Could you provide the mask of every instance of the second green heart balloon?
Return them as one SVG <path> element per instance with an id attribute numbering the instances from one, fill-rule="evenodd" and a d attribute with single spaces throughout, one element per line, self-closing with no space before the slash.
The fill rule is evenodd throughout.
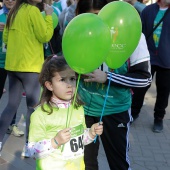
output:
<path id="1" fill-rule="evenodd" d="M 121 67 L 124 63 L 130 56 L 136 48 L 140 39 L 142 27 L 140 17 L 138 13 L 134 7 L 128 3 L 120 1 L 115 1 L 117 2 L 112 2 L 103 7 L 99 13 L 99 17 L 109 26 L 111 34 L 112 39 L 112 43 L 110 49 L 110 50 L 106 58 L 106 63 L 110 68 L 115 69 Z"/>

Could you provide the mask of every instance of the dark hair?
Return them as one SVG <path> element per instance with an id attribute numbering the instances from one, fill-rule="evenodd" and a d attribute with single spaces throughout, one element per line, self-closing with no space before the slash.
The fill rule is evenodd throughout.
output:
<path id="1" fill-rule="evenodd" d="M 25 3 L 26 4 L 28 4 L 33 5 L 33 1 L 31 0 L 16 0 L 16 1 L 15 5 L 11 8 L 10 12 L 9 12 L 6 24 L 6 28 L 9 29 L 13 22 L 19 9 L 20 9 L 21 5 Z"/>
<path id="2" fill-rule="evenodd" d="M 69 68 L 68 64 L 66 62 L 65 58 L 62 56 L 49 56 L 45 61 L 42 68 L 39 78 L 39 81 L 42 88 L 42 92 L 39 104 L 44 112 L 51 114 L 53 111 L 52 107 L 50 103 L 51 103 L 52 92 L 46 88 L 45 83 L 47 81 L 51 82 L 53 77 L 54 77 L 56 72 L 58 72 L 66 70 L 68 68 Z M 83 104 L 81 100 L 80 100 L 78 95 L 76 95 L 76 98 L 74 106 L 76 109 L 82 105 Z M 50 108 L 49 109 L 45 109 L 44 106 L 44 104 L 48 104 L 46 105 Z M 72 103 L 73 101 L 74 96 L 72 99 Z"/>
<path id="3" fill-rule="evenodd" d="M 143 0 L 137 0 L 138 2 L 143 3 Z"/>
<path id="4" fill-rule="evenodd" d="M 40 12 L 44 11 L 44 0 L 41 1 L 43 2 L 38 3 L 36 6 L 39 8 Z"/>
<path id="5" fill-rule="evenodd" d="M 79 0 L 77 4 L 76 13 L 76 15 L 79 15 L 80 14 L 89 12 L 91 9 L 98 10 L 99 10 L 107 4 L 107 0 Z"/>

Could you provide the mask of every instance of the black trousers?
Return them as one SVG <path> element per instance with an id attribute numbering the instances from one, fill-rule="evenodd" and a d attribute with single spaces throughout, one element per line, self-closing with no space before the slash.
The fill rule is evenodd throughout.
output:
<path id="1" fill-rule="evenodd" d="M 8 101 L 7 105 L 3 111 L 0 118 L 0 142 L 2 142 L 5 136 L 6 131 L 12 120 L 14 116 L 15 115 L 21 101 L 23 89 L 23 87 L 26 93 L 27 115 L 26 116 L 26 136 L 25 134 L 26 139 L 26 143 L 28 142 L 28 138 L 30 121 L 30 117 L 33 111 L 34 111 L 33 107 L 34 108 L 38 102 L 40 93 L 40 86 L 38 80 L 39 73 L 27 72 L 18 72 L 8 71 L 7 74 L 8 74 L 9 82 L 9 92 Z"/>
<path id="2" fill-rule="evenodd" d="M 1 99 L 3 92 L 4 87 L 7 75 L 7 71 L 3 68 L 0 68 L 0 99 Z"/>
<path id="3" fill-rule="evenodd" d="M 6 80 L 7 76 L 7 72 L 4 68 L 0 68 L 0 99 L 1 99 L 3 92 L 4 87 Z M 12 125 L 16 123 L 16 114 L 15 114 L 10 125 Z"/>
<path id="4" fill-rule="evenodd" d="M 165 114 L 166 114 L 166 107 L 168 106 L 168 102 L 170 91 L 170 69 L 165 69 L 158 66 L 151 65 L 151 71 L 152 77 L 155 75 L 156 94 L 156 100 L 154 110 L 154 118 L 156 118 L 163 119 Z M 134 92 L 132 102 L 131 110 L 132 116 L 139 114 L 143 104 L 144 98 L 145 95 L 150 86 L 149 86 L 145 88 L 134 88 L 133 91 Z"/>
<path id="5" fill-rule="evenodd" d="M 128 156 L 129 145 L 129 141 L 128 137 L 131 117 L 130 113 L 127 111 L 117 114 L 113 114 L 108 116 L 104 116 L 102 122 L 103 120 L 103 133 L 100 137 L 105 151 L 109 166 L 111 170 L 130 170 L 130 162 Z M 90 144 L 85 146 L 84 161 L 85 159 L 85 170 L 98 170 L 98 163 L 97 159 L 99 147 L 99 139 L 98 137 L 95 144 L 94 142 Z M 95 123 L 99 122 L 99 118 L 90 116 L 86 116 L 86 124 L 89 129 L 94 123 Z"/>

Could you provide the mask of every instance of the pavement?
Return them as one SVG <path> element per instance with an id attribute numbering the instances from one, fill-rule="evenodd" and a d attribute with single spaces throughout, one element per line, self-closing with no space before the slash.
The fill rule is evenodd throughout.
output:
<path id="1" fill-rule="evenodd" d="M 153 124 L 153 107 L 155 102 L 155 98 L 156 94 L 155 90 L 154 81 L 151 87 L 147 93 L 145 97 L 145 104 L 143 107 L 139 117 L 131 126 L 130 133 L 130 149 L 129 153 L 131 164 L 132 170 L 170 170 L 170 105 L 167 109 L 167 113 L 164 119 L 164 131 L 161 133 L 153 133 L 151 129 Z M 30 158 L 23 159 L 21 156 L 22 149 L 24 145 L 24 137 L 16 137 L 12 135 L 5 135 L 5 144 L 3 148 L 2 155 L 0 158 L 0 170 L 35 170 L 35 161 Z M 19 127 L 24 131 L 25 127 L 24 116 L 26 112 L 26 101 L 23 97 L 20 106 L 18 110 L 17 119 Z M 101 144 L 100 148 L 98 160 L 99 160 L 99 170 L 108 170 L 110 169 L 108 165 L 107 160 L 102 146 Z M 1 114 L 7 103 L 8 91 L 4 94 L 0 102 L 0 112 Z M 6 83 L 6 89 L 8 89 L 8 82 Z"/>

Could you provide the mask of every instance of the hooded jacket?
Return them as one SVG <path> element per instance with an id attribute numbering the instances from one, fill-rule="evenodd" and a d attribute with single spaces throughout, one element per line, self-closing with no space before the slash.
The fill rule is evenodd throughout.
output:
<path id="1" fill-rule="evenodd" d="M 7 49 L 5 65 L 5 69 L 9 71 L 26 72 L 35 72 L 39 73 L 43 64 L 44 60 L 43 43 L 48 42 L 51 38 L 53 34 L 53 25 L 52 16 L 48 14 L 45 18 L 45 20 L 37 7 L 27 4 L 23 4 L 18 11 L 13 23 L 12 24 L 9 29 L 4 28 L 3 39 L 4 41 L 7 46 Z"/>

